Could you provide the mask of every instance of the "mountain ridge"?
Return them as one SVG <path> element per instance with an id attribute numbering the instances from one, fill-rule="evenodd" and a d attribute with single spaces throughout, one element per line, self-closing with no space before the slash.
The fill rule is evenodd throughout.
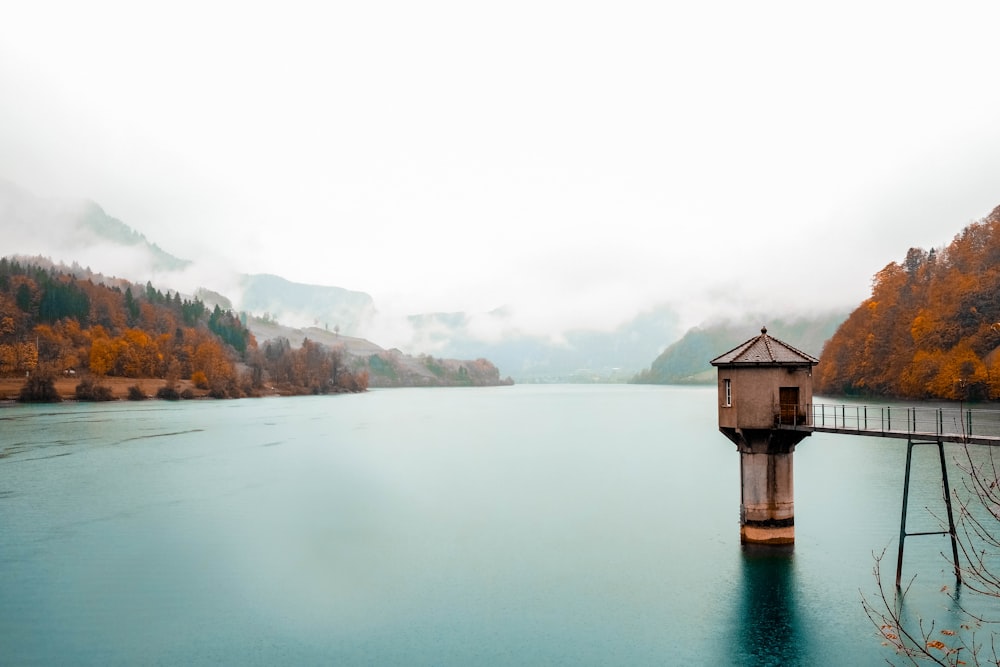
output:
<path id="1" fill-rule="evenodd" d="M 644 370 L 634 376 L 630 382 L 638 384 L 711 384 L 715 382 L 715 371 L 710 364 L 710 360 L 754 336 L 764 323 L 771 334 L 792 345 L 817 357 L 825 344 L 847 316 L 846 312 L 836 310 L 822 315 L 782 318 L 765 318 L 759 315 L 749 315 L 737 319 L 694 327 L 673 343 Z"/>

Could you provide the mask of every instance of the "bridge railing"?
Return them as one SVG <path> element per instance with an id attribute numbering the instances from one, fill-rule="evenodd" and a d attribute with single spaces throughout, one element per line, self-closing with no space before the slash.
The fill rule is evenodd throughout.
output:
<path id="1" fill-rule="evenodd" d="M 963 406 L 919 406 L 913 407 L 819 404 L 779 405 L 775 412 L 776 425 L 783 427 L 825 429 L 877 434 L 906 434 L 920 436 L 974 437 L 1000 438 L 1000 410 L 986 409 L 975 409 Z"/>

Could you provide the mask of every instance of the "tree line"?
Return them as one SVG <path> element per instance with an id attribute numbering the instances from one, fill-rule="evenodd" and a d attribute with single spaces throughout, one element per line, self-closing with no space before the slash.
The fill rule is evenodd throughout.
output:
<path id="1" fill-rule="evenodd" d="M 911 247 L 902 263 L 892 262 L 874 276 L 871 295 L 850 315 L 824 347 L 816 375 L 816 388 L 819 393 L 897 397 L 920 399 L 983 400 L 1000 398 L 1000 206 L 987 217 L 964 228 L 947 247 L 928 251 Z"/>
<path id="2" fill-rule="evenodd" d="M 188 300 L 176 292 L 163 293 L 148 282 L 144 288 L 118 279 L 93 280 L 94 274 L 41 261 L 24 261 L 0 257 L 0 375 L 35 376 L 30 393 L 46 394 L 37 376 L 52 378 L 63 373 L 86 373 L 95 377 L 164 378 L 169 386 L 186 379 L 215 398 L 259 395 L 267 387 L 278 388 L 287 393 L 323 393 L 335 391 L 363 391 L 367 386 L 366 371 L 352 372 L 344 366 L 342 351 L 307 341 L 297 350 L 285 341 L 269 341 L 261 348 L 239 315 L 216 306 L 211 310 L 196 297 Z"/>

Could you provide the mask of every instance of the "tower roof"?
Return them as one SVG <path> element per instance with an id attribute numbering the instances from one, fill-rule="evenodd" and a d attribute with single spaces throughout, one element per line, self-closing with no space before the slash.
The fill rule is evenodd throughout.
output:
<path id="1" fill-rule="evenodd" d="M 817 359 L 780 340 L 768 335 L 766 327 L 762 327 L 760 335 L 745 342 L 709 362 L 714 366 L 751 365 L 799 366 L 806 365 L 813 366 L 819 363 Z"/>

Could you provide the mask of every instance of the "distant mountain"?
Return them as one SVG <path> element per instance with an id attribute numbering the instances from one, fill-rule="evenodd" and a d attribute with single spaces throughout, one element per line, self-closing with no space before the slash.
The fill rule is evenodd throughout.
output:
<path id="1" fill-rule="evenodd" d="M 39 197 L 7 181 L 0 180 L 0 219 L 4 232 L 3 244 L 18 254 L 52 256 L 57 261 L 99 265 L 102 271 L 124 273 L 131 267 L 140 265 L 155 272 L 179 271 L 189 266 L 190 262 L 171 255 L 121 221 L 108 215 L 101 207 L 92 201 Z"/>
<path id="2" fill-rule="evenodd" d="M 760 318 L 747 317 L 740 320 L 693 328 L 656 358 L 649 368 L 636 375 L 631 382 L 642 384 L 687 384 L 710 383 L 715 381 L 714 370 L 708 362 L 758 334 L 762 325 L 766 325 L 770 334 L 818 358 L 825 343 L 847 317 L 847 313 L 839 311 L 820 316 L 796 318 L 787 320 L 777 319 L 766 321 Z"/>
<path id="3" fill-rule="evenodd" d="M 464 358 L 483 356 L 493 361 L 503 374 L 510 375 L 518 382 L 624 382 L 640 369 L 670 341 L 678 335 L 678 317 L 670 307 L 661 307 L 639 315 L 609 332 L 582 330 L 568 332 L 560 339 L 527 335 L 508 328 L 506 313 L 502 310 L 482 315 L 462 313 L 441 313 L 414 315 L 409 318 L 418 347 L 435 349 L 435 354 Z"/>
<path id="4" fill-rule="evenodd" d="M 160 283 L 170 282 L 169 273 L 182 271 L 192 266 L 193 262 L 173 256 L 123 222 L 109 215 L 96 203 L 86 200 L 39 197 L 8 181 L 0 181 L 0 228 L 4 230 L 3 247 L 21 256 L 37 255 L 68 263 L 93 266 L 96 270 L 143 283 L 151 276 Z M 357 334 L 374 313 L 373 299 L 367 294 L 334 287 L 295 283 L 274 275 L 243 275 L 229 282 L 239 285 L 241 295 L 225 295 L 211 291 L 215 286 L 203 286 L 195 295 L 211 305 L 269 315 L 275 319 L 302 326 L 313 325 L 336 327 L 344 334 Z M 168 284 L 161 284 L 162 288 L 175 288 Z"/>
<path id="5" fill-rule="evenodd" d="M 240 283 L 242 294 L 238 304 L 238 309 L 261 315 L 265 313 L 279 322 L 304 326 L 314 326 L 337 331 L 342 334 L 352 336 L 363 333 L 364 327 L 375 314 L 375 306 L 372 297 L 366 293 L 333 286 L 312 285 L 292 282 L 278 276 L 266 274 L 243 275 Z"/>

